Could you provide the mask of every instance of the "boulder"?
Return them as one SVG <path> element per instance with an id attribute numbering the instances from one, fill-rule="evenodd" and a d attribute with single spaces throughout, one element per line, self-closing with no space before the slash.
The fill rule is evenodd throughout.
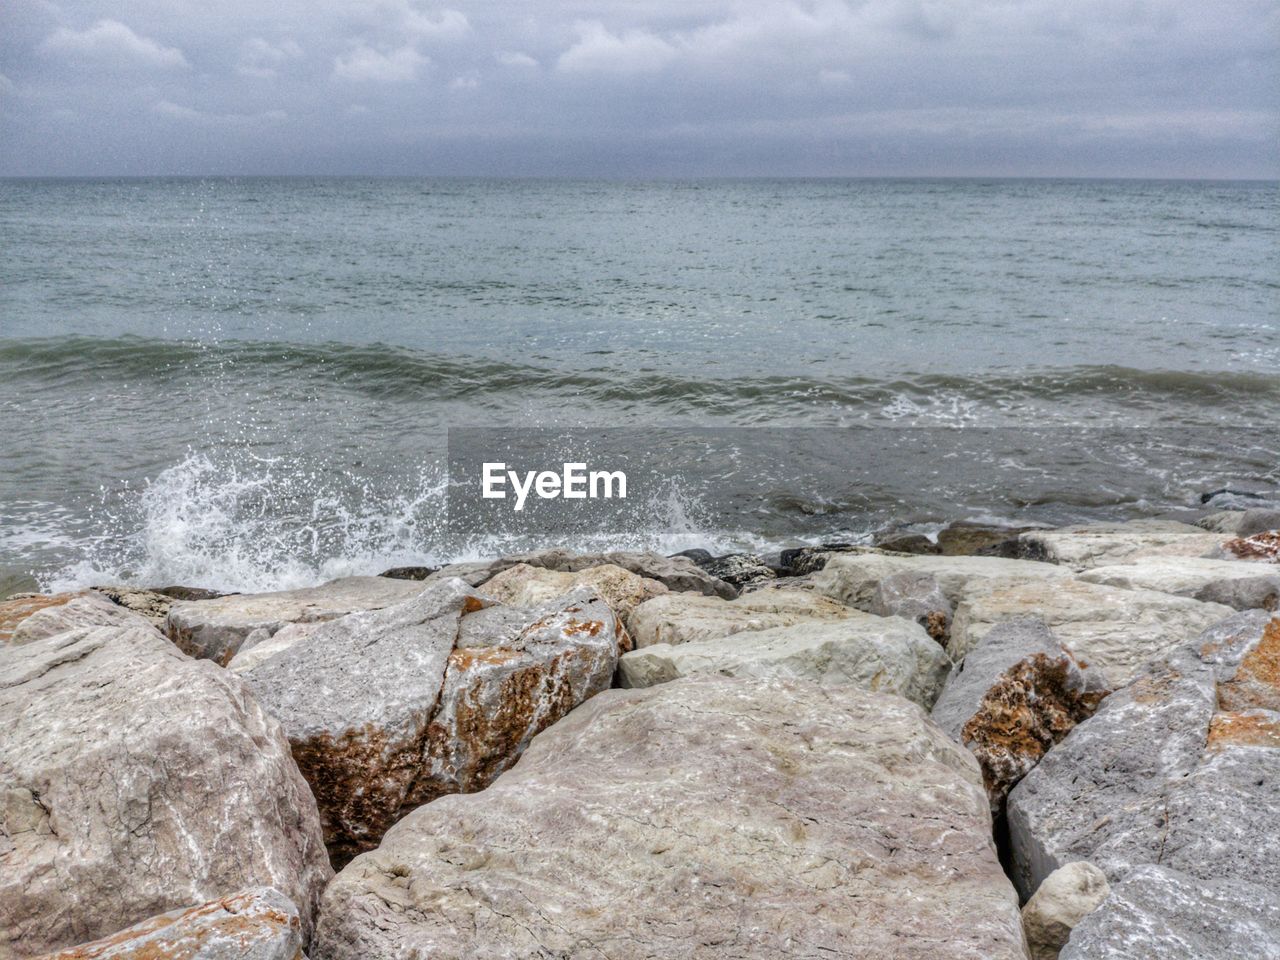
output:
<path id="1" fill-rule="evenodd" d="M 316 796 L 327 846 L 337 865 L 377 843 L 386 829 L 413 807 L 447 793 L 481 789 L 517 758 L 532 736 L 610 684 L 618 655 L 628 639 L 610 608 L 585 587 L 532 609 L 493 606 L 459 579 L 432 584 L 411 601 L 310 626 L 286 628 L 265 643 L 269 654 L 238 670 L 263 706 L 283 723 L 297 763 Z M 276 640 L 288 631 L 291 643 Z"/>
<path id="2" fill-rule="evenodd" d="M 612 564 L 589 567 L 577 572 L 562 572 L 518 563 L 494 576 L 483 585 L 481 593 L 502 603 L 514 606 L 530 606 L 543 603 L 579 587 L 588 587 L 604 600 L 625 623 L 629 624 L 632 613 L 641 603 L 669 592 L 661 582 L 643 577 Z"/>
<path id="3" fill-rule="evenodd" d="M 316 960 L 429 957 L 610 957 L 614 960 L 816 958 L 1010 960 L 1026 958 L 1017 902 L 995 856 L 985 795 L 973 758 L 946 738 L 919 708 L 897 697 L 809 683 L 698 676 L 642 690 L 611 690 L 593 699 L 535 739 L 521 761 L 480 794 L 445 797 L 416 810 L 390 830 L 378 849 L 355 859 L 329 886 L 312 953 Z"/>
<path id="4" fill-rule="evenodd" d="M 160 915 L 104 938 L 46 956 L 43 960 L 304 960 L 302 926 L 296 906 L 284 895 L 270 886 L 227 895 L 197 906 Z"/>
<path id="5" fill-rule="evenodd" d="M 1021 556 L 1059 564 L 1078 570 L 1156 556 L 1202 557 L 1211 555 L 1223 542 L 1224 536 L 1181 521 L 1154 519 L 1143 519 L 1119 523 L 1089 524 L 1058 529 L 1028 531 L 1019 535 L 1018 542 Z"/>
<path id="6" fill-rule="evenodd" d="M 1210 513 L 1195 520 L 1194 525 L 1209 532 L 1236 536 L 1237 532 L 1245 511 L 1241 510 L 1223 510 Z"/>
<path id="7" fill-rule="evenodd" d="M 26 644 L 78 628 L 100 626 L 136 627 L 140 626 L 151 627 L 151 622 L 143 617 L 115 604 L 106 598 L 91 591 L 80 596 L 76 596 L 64 603 L 42 607 L 18 623 L 11 633 L 10 642 L 16 645 Z"/>
<path id="8" fill-rule="evenodd" d="M 1029 896 L 1049 873 L 1071 860 L 1087 859 L 1097 865 L 1114 884 L 1137 865 L 1158 863 L 1200 879 L 1251 882 L 1280 890 L 1280 861 L 1270 855 L 1275 791 L 1280 783 L 1280 715 L 1274 708 L 1280 698 L 1280 620 L 1258 611 L 1237 614 L 1205 631 L 1200 637 L 1145 667 L 1127 686 L 1111 694 L 1092 718 L 1078 725 L 1010 793 L 1007 806 L 1014 881 Z"/>
<path id="9" fill-rule="evenodd" d="M 1280 530 L 1280 508 L 1255 508 L 1244 511 L 1233 533 L 1238 537 L 1247 538 L 1257 534 Z"/>
<path id="10" fill-rule="evenodd" d="M 1029 616 L 1041 616 L 1059 639 L 1083 662 L 1103 670 L 1112 687 L 1126 683 L 1140 665 L 1191 639 L 1212 624 L 1232 614 L 1231 607 L 1147 590 L 1112 587 L 1072 580 L 1060 580 L 1048 585 L 1025 583 L 974 593 L 957 607 L 948 648 L 953 660 L 962 659 L 997 622 Z"/>
<path id="11" fill-rule="evenodd" d="M 747 586 L 774 580 L 778 574 L 761 558 L 750 554 L 736 553 L 711 558 L 697 563 L 701 568 L 712 576 L 727 583 L 740 590 Z"/>
<path id="12" fill-rule="evenodd" d="M 31 956 L 101 937 L 160 913 L 253 886 L 274 886 L 297 904 L 305 935 L 331 870 L 324 850 L 315 801 L 293 760 L 281 726 L 258 706 L 243 681 L 210 663 L 189 659 L 150 626 L 83 628 L 4 650 L 0 655 L 0 795 L 4 823 L 0 843 L 0 955 Z"/>
<path id="13" fill-rule="evenodd" d="M 993 627 L 952 671 L 931 715 L 950 737 L 971 750 L 981 765 L 993 815 L 1001 814 L 1008 791 L 1080 722 L 1091 716 L 1110 689 L 1098 670 L 1083 668 L 1038 617 L 1003 622 Z"/>
<path id="14" fill-rule="evenodd" d="M 1081 581 L 1129 589 L 1146 589 L 1229 606 L 1237 610 L 1260 609 L 1275 610 L 1280 599 L 1280 569 L 1262 565 L 1215 559 L 1182 557 L 1154 557 L 1121 564 L 1097 567 L 1081 572 L 1078 577 Z"/>
<path id="15" fill-rule="evenodd" d="M 13 642 L 14 633 L 21 623 L 39 610 L 61 606 L 77 598 L 85 596 L 86 591 L 72 591 L 52 595 L 38 594 L 29 594 L 12 597 L 0 603 L 0 645 Z"/>
<path id="16" fill-rule="evenodd" d="M 231 595 L 215 599 L 176 602 L 170 607 L 165 623 L 165 632 L 183 651 L 196 658 L 209 659 L 225 667 L 250 634 L 260 630 L 268 637 L 287 624 L 328 621 L 354 612 L 379 609 L 408 600 L 422 591 L 423 585 L 417 582 L 374 577 L 352 577 L 332 581 L 317 587 L 260 594 Z"/>
<path id="17" fill-rule="evenodd" d="M 847 619 L 856 612 L 832 600 L 804 591 L 776 589 L 763 589 L 745 594 L 733 600 L 683 593 L 672 593 L 649 600 L 636 608 L 631 617 L 632 636 L 637 649 L 661 643 L 674 645 L 727 636 L 731 634 L 793 625 Z"/>
<path id="18" fill-rule="evenodd" d="M 876 586 L 869 605 L 869 612 L 878 616 L 893 616 L 908 619 L 922 626 L 937 643 L 945 645 L 949 637 L 953 608 L 937 579 L 930 574 L 919 571 L 905 571 L 883 578 Z"/>
<path id="19" fill-rule="evenodd" d="M 855 612 L 853 616 L 832 622 L 806 623 L 674 645 L 656 644 L 625 654 L 619 661 L 619 682 L 622 687 L 646 687 L 694 674 L 710 673 L 729 676 L 807 680 L 827 685 L 852 684 L 867 689 L 897 694 L 928 709 L 937 697 L 951 664 L 944 651 L 918 625 L 902 619 L 881 617 Z"/>
<path id="20" fill-rule="evenodd" d="M 1105 900 L 1110 892 L 1110 886 L 1101 870 L 1087 861 L 1072 861 L 1050 874 L 1021 911 L 1031 960 L 1057 960 L 1073 929 Z"/>
<path id="21" fill-rule="evenodd" d="M 938 532 L 936 539 L 943 555 L 956 556 L 981 555 L 983 551 L 989 551 L 1024 532 L 1039 528 L 1027 526 L 1006 526 L 980 523 L 975 521 L 954 521 Z"/>
<path id="22" fill-rule="evenodd" d="M 1220 555 L 1230 560 L 1254 561 L 1264 563 L 1280 563 L 1280 531 L 1268 531 L 1228 541 L 1222 545 Z"/>
<path id="23" fill-rule="evenodd" d="M 1253 960 L 1280 960 L 1280 900 L 1274 890 L 1244 881 L 1195 878 L 1180 871 L 1161 866 L 1147 865 L 1136 868 L 1124 881 L 1112 884 L 1110 893 L 1101 906 L 1080 920 L 1058 957 L 1065 960 L 1221 960 L 1244 957 Z"/>
<path id="24" fill-rule="evenodd" d="M 789 578 L 805 577 L 822 569 L 832 556 L 842 553 L 855 553 L 876 552 L 874 548 L 864 545 L 836 542 L 830 542 L 814 546 L 807 546 L 784 549 L 779 552 L 779 576 Z"/>
<path id="25" fill-rule="evenodd" d="M 1070 572 L 1049 564 L 992 557 L 904 556 L 873 553 L 834 556 L 813 579 L 818 592 L 861 610 L 871 610 L 881 582 L 889 577 L 905 573 L 923 574 L 935 578 L 947 599 L 954 605 L 972 590 L 996 584 L 1055 581 L 1070 578 Z"/>
<path id="26" fill-rule="evenodd" d="M 882 551 L 915 555 L 941 555 L 944 551 L 935 539 L 923 533 L 898 531 L 879 537 L 875 540 L 875 546 Z"/>

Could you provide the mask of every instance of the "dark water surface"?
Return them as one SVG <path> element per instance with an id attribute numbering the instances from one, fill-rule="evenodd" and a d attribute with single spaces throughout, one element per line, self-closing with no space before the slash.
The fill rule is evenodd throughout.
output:
<path id="1" fill-rule="evenodd" d="M 637 504 L 633 529 L 599 533 L 600 543 L 662 547 L 755 545 L 961 517 L 1057 521 L 1157 514 L 1225 481 L 1275 487 L 1280 481 L 1280 191 L 1274 183 L 1047 181 L 708 181 L 651 183 L 318 179 L 0 181 L 0 571 L 34 571 L 46 586 L 119 578 L 247 589 L 308 583 L 326 576 L 515 547 L 503 530 L 461 538 L 444 522 L 444 437 L 451 426 L 558 427 L 589 453 L 596 428 L 764 428 L 749 468 L 699 463 L 682 446 L 653 443 L 648 466 L 674 479 L 668 495 Z M 933 471 L 876 451 L 944 429 Z M 812 438 L 789 444 L 778 431 L 819 428 L 844 457 L 818 457 Z M 845 442 L 841 428 L 884 431 Z M 784 460 L 757 455 L 777 449 L 804 450 Z M 738 448 L 752 448 L 751 431 L 733 431 Z"/>

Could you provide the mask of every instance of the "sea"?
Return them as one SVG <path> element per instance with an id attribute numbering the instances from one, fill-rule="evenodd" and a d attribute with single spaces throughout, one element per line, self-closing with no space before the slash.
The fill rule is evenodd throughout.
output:
<path id="1" fill-rule="evenodd" d="M 0 588 L 61 589 L 98 583 L 175 584 L 239 591 L 293 588 L 340 576 L 538 548 L 758 551 L 829 540 L 864 541 L 889 528 L 934 532 L 947 522 L 1054 524 L 1147 517 L 1215 505 L 1275 497 L 1280 483 L 1280 183 L 1266 182 L 944 179 L 601 181 L 455 179 L 240 178 L 204 179 L 0 180 Z M 512 459 L 634 464 L 650 481 L 617 523 L 564 531 L 461 515 L 450 458 L 485 446 L 475 436 L 506 442 Z"/>

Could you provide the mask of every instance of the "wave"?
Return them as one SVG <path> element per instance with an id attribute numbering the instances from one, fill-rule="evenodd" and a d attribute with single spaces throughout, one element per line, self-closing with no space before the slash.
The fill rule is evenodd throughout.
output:
<path id="1" fill-rule="evenodd" d="M 647 403 L 687 412 L 741 411 L 765 400 L 782 407 L 874 408 L 892 416 L 910 399 L 946 397 L 1005 405 L 1036 401 L 1059 403 L 1082 400 L 1149 406 L 1153 401 L 1240 408 L 1280 401 L 1280 377 L 1241 371 L 1177 371 L 1105 365 L 1034 369 L 1023 373 L 997 369 L 977 375 L 897 372 L 884 377 L 771 375 L 709 376 L 633 369 L 611 364 L 602 355 L 593 371 L 565 370 L 549 365 L 472 356 L 450 355 L 385 344 L 156 340 L 133 336 L 110 337 L 68 336 L 22 340 L 0 339 L 0 380 L 51 387 L 112 380 L 159 383 L 206 378 L 279 382 L 281 378 L 325 383 L 333 388 L 387 400 L 493 398 L 504 394 L 539 392 L 604 403 Z"/>

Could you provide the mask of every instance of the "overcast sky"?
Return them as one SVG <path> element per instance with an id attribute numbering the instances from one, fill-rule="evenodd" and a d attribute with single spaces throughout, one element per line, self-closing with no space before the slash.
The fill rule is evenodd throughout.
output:
<path id="1" fill-rule="evenodd" d="M 482 0 L 441 5 L 413 0 L 130 0 L 126 3 L 0 0 L 0 175 L 335 173 L 642 176 L 725 175 L 1018 175 L 1280 177 L 1280 4 L 1273 0 Z"/>

